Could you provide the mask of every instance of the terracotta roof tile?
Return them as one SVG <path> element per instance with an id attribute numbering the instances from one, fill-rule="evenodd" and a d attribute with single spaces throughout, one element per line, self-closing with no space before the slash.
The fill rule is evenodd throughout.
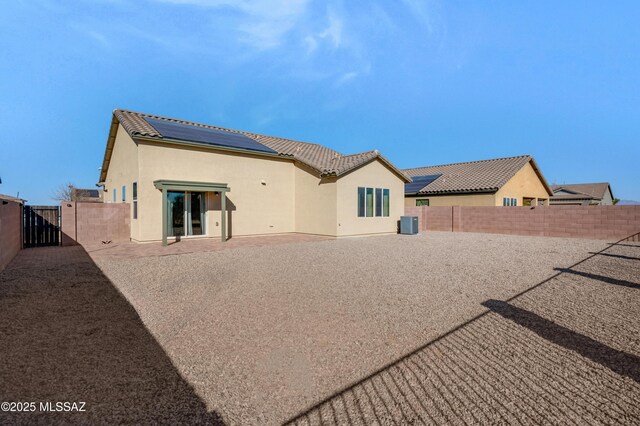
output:
<path id="1" fill-rule="evenodd" d="M 608 182 L 603 182 L 601 183 L 573 184 L 551 185 L 554 194 L 553 199 L 555 200 L 568 199 L 595 199 L 602 200 L 610 186 Z M 555 194 L 556 192 L 561 190 L 565 190 L 574 194 Z"/>
<path id="2" fill-rule="evenodd" d="M 336 151 L 318 144 L 298 141 L 220 127 L 124 110 L 116 109 L 113 114 L 131 137 L 142 137 L 162 139 L 162 134 L 147 122 L 144 118 L 151 118 L 228 132 L 242 134 L 278 152 L 280 156 L 289 157 L 317 171 L 322 176 L 340 176 L 377 158 L 386 164 L 406 181 L 411 180 L 408 176 L 398 169 L 376 150 L 350 155 L 344 155 Z"/>
<path id="3" fill-rule="evenodd" d="M 524 165 L 533 160 L 530 155 L 450 164 L 415 168 L 402 170 L 411 177 L 431 175 L 442 175 L 418 191 L 417 194 L 435 194 L 481 192 L 495 192 L 517 173 Z"/>

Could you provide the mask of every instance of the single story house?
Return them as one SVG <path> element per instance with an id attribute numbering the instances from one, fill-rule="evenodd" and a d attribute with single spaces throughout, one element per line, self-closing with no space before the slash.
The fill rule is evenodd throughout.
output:
<path id="1" fill-rule="evenodd" d="M 402 170 L 413 179 L 405 185 L 405 206 L 527 206 L 548 205 L 552 192 L 534 159 L 528 155 L 521 156 L 406 169 Z"/>
<path id="2" fill-rule="evenodd" d="M 412 180 L 376 150 L 350 155 L 345 155 L 320 145 L 118 109 L 113 114 L 98 186 L 103 187 L 105 203 L 131 203 L 131 240 L 141 242 L 166 240 L 178 237 L 219 237 L 224 241 L 229 236 L 240 236 L 285 233 L 305 233 L 332 236 L 396 233 L 398 221 L 404 210 L 404 184 Z"/>
<path id="3" fill-rule="evenodd" d="M 552 185 L 553 196 L 550 199 L 550 205 L 613 205 L 614 198 L 609 182 L 603 182 L 601 183 L 574 184 Z"/>

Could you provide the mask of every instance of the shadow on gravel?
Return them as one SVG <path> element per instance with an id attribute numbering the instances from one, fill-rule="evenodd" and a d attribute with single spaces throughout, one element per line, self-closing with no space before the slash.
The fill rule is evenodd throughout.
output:
<path id="1" fill-rule="evenodd" d="M 616 254 L 600 253 L 590 252 L 590 254 L 596 254 L 604 256 L 616 258 L 620 259 L 631 260 L 640 261 L 640 257 L 627 256 L 623 255 Z"/>
<path id="2" fill-rule="evenodd" d="M 0 424 L 63 424 L 67 423 L 146 424 L 225 424 L 217 413 L 208 411 L 205 404 L 175 368 L 171 360 L 146 328 L 135 310 L 94 263 L 81 246 L 27 249 L 22 251 L 0 276 L 0 401 L 37 402 L 38 410 L 32 413 L 0 413 Z M 86 412 L 39 412 L 39 402 L 86 402 Z"/>
<path id="3" fill-rule="evenodd" d="M 488 300 L 481 304 L 504 318 L 532 331 L 541 337 L 553 343 L 575 352 L 621 375 L 626 376 L 640 383 L 640 357 L 621 351 L 612 348 L 589 337 L 569 329 L 529 311 L 499 300 Z"/>
<path id="4" fill-rule="evenodd" d="M 640 289 L 640 284 L 625 280 L 617 279 L 601 275 L 585 272 L 578 271 L 568 268 L 553 268 L 561 273 L 568 273 L 577 275 L 591 279 L 601 281 L 610 284 L 636 289 Z"/>
<path id="5" fill-rule="evenodd" d="M 566 268 L 556 268 L 557 273 L 505 301 L 489 300 L 482 304 L 490 310 L 482 313 L 355 382 L 348 385 L 286 421 L 286 425 L 337 424 L 523 424 L 606 423 L 640 424 L 640 357 L 614 349 L 597 341 L 509 303 L 566 273 L 576 273 L 573 268 L 601 254 L 624 240 L 620 240 Z M 576 316 L 584 315 L 583 306 L 569 304 L 564 306 Z M 584 357 L 607 368 L 597 371 L 585 362 Z M 635 283 L 607 278 L 607 282 L 638 287 Z M 533 341 L 530 333 L 523 333 L 523 326 L 544 340 Z M 569 354 L 560 351 L 559 347 L 571 350 Z M 624 380 L 613 372 L 633 380 Z M 579 273 L 593 279 L 593 274 Z"/>

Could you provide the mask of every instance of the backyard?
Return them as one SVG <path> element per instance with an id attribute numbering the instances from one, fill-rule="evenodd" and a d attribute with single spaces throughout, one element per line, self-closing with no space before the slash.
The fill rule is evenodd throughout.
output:
<path id="1" fill-rule="evenodd" d="M 205 242 L 185 241 L 154 252 L 156 245 L 124 245 L 106 248 L 58 247 L 22 250 L 0 277 L 0 401 L 86 401 L 86 413 L 0 413 L 0 423 L 83 422 L 250 424 L 423 424 L 515 423 L 636 424 L 640 421 L 640 243 L 447 232 L 430 232 L 414 236 L 395 235 L 346 239 L 282 238 L 254 244 L 248 239 L 209 251 Z"/>

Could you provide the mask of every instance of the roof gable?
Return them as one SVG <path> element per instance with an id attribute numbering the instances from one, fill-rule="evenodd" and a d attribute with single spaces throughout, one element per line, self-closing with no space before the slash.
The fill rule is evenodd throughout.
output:
<path id="1" fill-rule="evenodd" d="M 552 189 L 554 193 L 554 198 L 559 199 L 569 197 L 575 198 L 576 197 L 580 197 L 586 199 L 594 199 L 601 200 L 605 197 L 607 190 L 612 194 L 609 183 L 607 182 L 602 182 L 600 183 L 572 184 L 552 185 Z"/>
<path id="2" fill-rule="evenodd" d="M 451 194 L 474 193 L 492 193 L 497 191 L 509 181 L 520 170 L 528 164 L 531 165 L 548 193 L 553 194 L 550 189 L 532 157 L 528 155 L 521 156 L 477 161 L 413 168 L 402 170 L 411 177 L 431 175 L 441 175 L 436 179 L 429 182 L 423 187 L 418 189 L 414 186 L 408 187 L 412 190 L 405 192 L 409 194 Z"/>
<path id="3" fill-rule="evenodd" d="M 264 135 L 175 119 L 123 110 L 116 109 L 113 113 L 112 123 L 102 168 L 100 181 L 104 183 L 117 128 L 119 123 L 133 139 L 139 139 L 165 141 L 180 140 L 215 147 L 216 143 L 209 143 L 189 137 L 182 136 L 177 139 L 168 137 L 162 133 L 162 125 L 152 125 L 158 123 L 179 126 L 187 133 L 206 133 L 210 134 L 214 132 L 224 133 L 227 137 L 235 135 L 246 138 L 252 142 L 244 141 L 244 146 L 230 146 L 226 143 L 225 147 L 234 150 L 250 151 L 257 155 L 275 155 L 288 158 L 301 163 L 318 172 L 319 176 L 334 176 L 338 177 L 377 159 L 386 165 L 397 175 L 406 182 L 412 180 L 376 150 L 350 155 L 344 155 L 334 150 L 317 144 Z"/>

